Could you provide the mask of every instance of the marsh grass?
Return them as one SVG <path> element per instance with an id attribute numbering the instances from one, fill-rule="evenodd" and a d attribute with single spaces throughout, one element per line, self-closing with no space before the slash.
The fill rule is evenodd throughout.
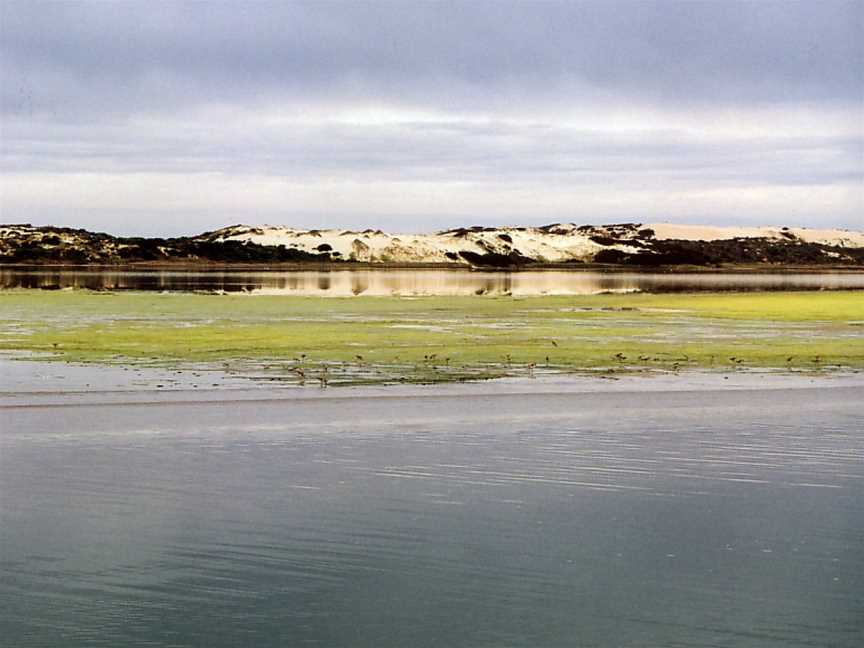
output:
<path id="1" fill-rule="evenodd" d="M 864 294 L 857 292 L 728 293 L 656 295 L 640 294 L 561 297 L 368 297 L 336 298 L 13 290 L 0 293 L 0 350 L 29 352 L 54 360 L 166 366 L 182 364 L 217 365 L 226 369 L 262 372 L 278 381 L 316 383 L 450 382 L 549 372 L 588 371 L 598 373 L 677 371 L 693 368 L 731 370 L 751 368 L 818 371 L 864 368 Z M 326 365 L 326 379 L 319 378 Z"/>

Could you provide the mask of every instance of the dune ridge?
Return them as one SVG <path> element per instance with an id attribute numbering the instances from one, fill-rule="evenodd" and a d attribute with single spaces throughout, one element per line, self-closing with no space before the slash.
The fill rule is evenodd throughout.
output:
<path id="1" fill-rule="evenodd" d="M 500 267 L 546 264 L 608 264 L 638 266 L 679 265 L 710 266 L 728 264 L 817 265 L 864 266 L 864 231 L 775 227 L 721 227 L 665 223 L 647 224 L 576 225 L 568 222 L 543 226 L 463 227 L 426 234 L 391 234 L 380 230 L 308 229 L 266 225 L 234 225 L 190 237 L 166 238 L 119 237 L 80 229 L 0 224 L 0 263 L 105 263 L 179 261 L 274 263 L 294 262 L 441 265 Z"/>

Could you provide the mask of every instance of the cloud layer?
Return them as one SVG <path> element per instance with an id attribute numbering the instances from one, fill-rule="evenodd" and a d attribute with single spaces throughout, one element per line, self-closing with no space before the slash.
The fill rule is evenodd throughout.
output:
<path id="1" fill-rule="evenodd" d="M 75 224 L 131 233 L 178 233 L 240 220 L 321 226 L 382 226 L 420 231 L 460 223 L 661 220 L 864 226 L 864 45 L 861 38 L 864 5 L 858 2 L 703 3 L 583 2 L 579 3 L 180 3 L 2 3 L 0 27 L 1 220 Z"/>

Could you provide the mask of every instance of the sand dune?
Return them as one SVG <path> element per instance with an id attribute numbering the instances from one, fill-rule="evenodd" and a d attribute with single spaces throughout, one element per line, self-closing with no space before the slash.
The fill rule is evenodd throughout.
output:
<path id="1" fill-rule="evenodd" d="M 686 225 L 667 223 L 658 223 L 644 226 L 655 231 L 655 238 L 662 240 L 686 240 L 711 241 L 744 238 L 790 239 L 790 235 L 801 241 L 841 247 L 864 247 L 864 232 L 839 229 L 822 229 L 775 227 L 723 227 L 696 225 Z"/>
<path id="2" fill-rule="evenodd" d="M 680 241 L 705 242 L 741 239 L 763 239 L 779 243 L 792 242 L 812 243 L 843 248 L 864 248 L 864 233 L 849 230 L 764 227 L 716 227 L 660 223 L 596 226 L 565 224 L 557 224 L 541 227 L 462 228 L 429 234 L 390 234 L 377 230 L 354 231 L 333 229 L 303 230 L 278 226 L 232 226 L 210 234 L 213 241 L 244 241 L 267 246 L 281 245 L 310 253 L 328 252 L 336 258 L 369 262 L 477 263 L 477 257 L 494 255 L 545 263 L 576 261 L 592 262 L 601 251 L 614 251 L 623 255 L 644 255 L 656 252 L 657 241 Z"/>
<path id="3" fill-rule="evenodd" d="M 534 264 L 589 263 L 628 265 L 679 265 L 762 264 L 785 265 L 864 265 L 864 231 L 775 227 L 721 227 L 664 223 L 651 224 L 577 225 L 571 223 L 531 227 L 466 227 L 425 234 L 391 234 L 379 230 L 303 229 L 281 226 L 234 225 L 196 236 L 170 239 L 125 238 L 73 229 L 22 225 L 0 225 L 0 262 L 39 262 L 114 263 L 128 261 L 147 261 L 286 262 L 328 262 L 350 261 L 387 264 L 453 264 L 470 266 L 505 267 Z"/>

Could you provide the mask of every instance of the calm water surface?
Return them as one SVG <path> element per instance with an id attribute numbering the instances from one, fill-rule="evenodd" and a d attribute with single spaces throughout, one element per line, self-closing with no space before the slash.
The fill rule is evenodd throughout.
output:
<path id="1" fill-rule="evenodd" d="M 215 291 L 330 296 L 371 295 L 456 295 L 489 294 L 495 295 L 592 294 L 603 292 L 669 292 L 711 290 L 739 290 L 864 289 L 864 273 L 830 272 L 813 274 L 795 273 L 658 273 L 559 271 L 496 272 L 461 270 L 348 270 L 244 272 L 237 271 L 219 272 L 143 270 L 125 271 L 35 269 L 8 269 L 0 269 L 0 289 L 21 287 L 50 289 L 83 288 L 100 290 Z"/>
<path id="2" fill-rule="evenodd" d="M 864 413 L 860 387 L 804 389 L 633 393 L 497 394 L 294 398 L 260 402 L 0 407 L 0 644 L 7 646 L 126 646 L 526 647 L 864 646 Z"/>

